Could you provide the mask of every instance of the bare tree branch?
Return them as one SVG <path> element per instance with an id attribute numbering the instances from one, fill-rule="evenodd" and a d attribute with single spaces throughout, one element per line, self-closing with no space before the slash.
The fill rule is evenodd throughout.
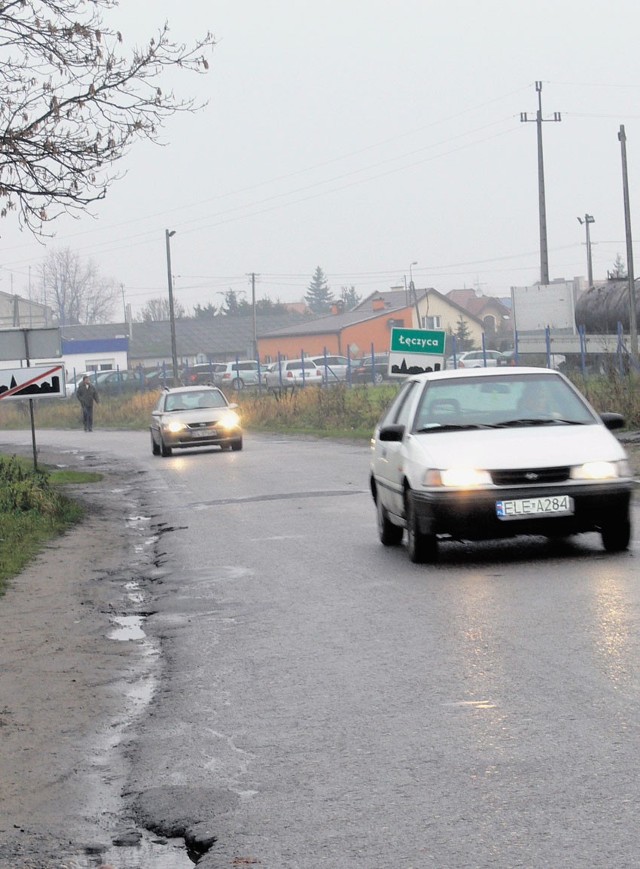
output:
<path id="1" fill-rule="evenodd" d="M 83 262 L 78 255 L 68 248 L 51 251 L 42 265 L 41 274 L 45 303 L 52 309 L 54 317 L 60 325 L 81 324 L 91 324 L 109 321 L 117 296 L 117 287 L 114 280 L 101 277 L 93 261 Z"/>
<path id="2" fill-rule="evenodd" d="M 111 183 L 119 177 L 112 169 L 138 138 L 156 142 L 164 122 L 175 113 L 196 111 L 203 105 L 161 90 L 159 81 L 166 68 L 180 68 L 203 74 L 208 68 L 207 55 L 216 43 L 209 32 L 190 47 L 171 41 L 166 22 L 146 44 L 123 55 L 123 35 L 104 26 L 101 14 L 118 6 L 117 0 L 0 0 L 0 217 L 16 211 L 20 224 L 38 235 L 46 234 L 45 225 L 63 213 L 77 214 L 92 203 L 104 198 Z"/>

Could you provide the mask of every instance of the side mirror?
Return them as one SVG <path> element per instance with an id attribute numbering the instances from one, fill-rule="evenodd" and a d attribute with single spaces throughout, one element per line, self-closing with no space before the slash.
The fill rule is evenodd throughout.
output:
<path id="1" fill-rule="evenodd" d="M 383 442 L 401 442 L 404 436 L 406 426 L 398 424 L 390 424 L 392 425 L 383 426 L 379 431 L 379 440 Z"/>
<path id="2" fill-rule="evenodd" d="M 599 415 L 605 426 L 611 431 L 623 428 L 625 424 L 625 419 L 621 414 L 612 412 L 605 412 Z"/>

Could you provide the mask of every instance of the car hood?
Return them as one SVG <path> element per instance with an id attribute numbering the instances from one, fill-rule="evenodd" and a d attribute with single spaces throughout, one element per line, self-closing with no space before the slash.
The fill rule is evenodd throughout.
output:
<path id="1" fill-rule="evenodd" d="M 225 407 L 223 408 L 203 408 L 186 411 L 172 412 L 167 412 L 162 415 L 162 420 L 165 424 L 171 421 L 177 421 L 189 424 L 215 422 L 230 413 L 234 412 L 232 409 Z"/>
<path id="2" fill-rule="evenodd" d="M 573 465 L 595 460 L 620 460 L 626 457 L 624 449 L 608 429 L 601 424 L 579 426 L 573 425 L 551 425 L 499 430 L 476 430 L 453 432 L 418 434 L 411 436 L 413 458 L 424 463 L 429 467 L 441 469 L 460 465 L 489 469 L 513 469 L 521 467 L 557 467 Z"/>

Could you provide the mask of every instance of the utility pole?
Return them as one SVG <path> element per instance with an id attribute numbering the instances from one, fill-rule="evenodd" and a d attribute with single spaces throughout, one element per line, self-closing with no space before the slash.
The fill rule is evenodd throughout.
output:
<path id="1" fill-rule="evenodd" d="M 630 350 L 632 358 L 638 362 L 638 343 L 635 288 L 634 275 L 632 239 L 630 212 L 626 146 L 626 137 L 624 125 L 620 125 L 618 136 L 621 146 L 625 227 L 627 262 L 629 305 L 629 314 Z"/>
<path id="2" fill-rule="evenodd" d="M 414 303 L 416 314 L 417 328 L 421 328 L 420 313 L 418 301 L 413 278 L 413 266 L 419 263 L 415 261 L 410 264 L 410 282 L 409 286 L 411 295 Z"/>
<path id="3" fill-rule="evenodd" d="M 540 281 L 542 285 L 550 284 L 549 273 L 546 214 L 542 130 L 543 121 L 561 122 L 561 116 L 560 112 L 555 112 L 552 118 L 543 118 L 541 97 L 542 89 L 542 81 L 536 81 L 535 86 L 538 97 L 538 108 L 535 120 L 537 127 L 538 173 L 540 245 Z M 521 113 L 520 118 L 521 122 L 533 121 L 533 118 L 529 119 L 527 113 Z"/>
<path id="4" fill-rule="evenodd" d="M 170 320 L 171 343 L 173 376 L 173 386 L 179 386 L 178 368 L 176 338 L 175 316 L 173 294 L 173 280 L 171 264 L 171 251 L 170 240 L 175 234 L 175 230 L 165 230 L 168 288 L 169 314 Z"/>
<path id="5" fill-rule="evenodd" d="M 256 302 L 255 289 L 256 273 L 250 273 L 252 291 L 251 292 L 252 305 L 253 343 L 253 358 L 258 361 L 257 323 L 256 314 Z"/>
<path id="6" fill-rule="evenodd" d="M 588 283 L 588 288 L 592 288 L 593 284 L 592 253 L 591 248 L 590 231 L 589 226 L 596 221 L 593 216 L 585 213 L 584 219 L 579 217 L 577 218 L 581 225 L 585 225 L 586 235 L 587 261 Z"/>

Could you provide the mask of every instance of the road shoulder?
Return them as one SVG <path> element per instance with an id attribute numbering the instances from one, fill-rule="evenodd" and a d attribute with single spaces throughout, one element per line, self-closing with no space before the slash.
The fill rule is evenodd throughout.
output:
<path id="1" fill-rule="evenodd" d="M 87 508 L 86 520 L 52 543 L 13 581 L 0 603 L 0 635 L 2 639 L 2 665 L 0 669 L 0 867 L 61 867 L 66 856 L 89 851 L 97 844 L 108 840 L 119 809 L 120 786 L 126 772 L 117 748 L 136 716 L 135 686 L 148 677 L 154 664 L 139 641 L 122 642 L 113 637 L 116 620 L 137 607 L 132 590 L 150 568 L 139 540 L 148 530 L 141 517 L 136 492 L 124 468 L 106 475 L 102 483 L 76 491 Z"/>

